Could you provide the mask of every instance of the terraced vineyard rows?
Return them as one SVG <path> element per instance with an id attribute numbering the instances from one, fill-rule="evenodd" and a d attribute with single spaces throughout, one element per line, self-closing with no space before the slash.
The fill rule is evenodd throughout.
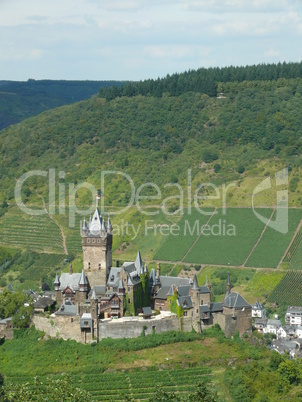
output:
<path id="1" fill-rule="evenodd" d="M 61 233 L 59 228 L 47 215 L 39 216 L 34 216 L 23 214 L 15 207 L 3 216 L 0 227 L 0 243 L 4 245 L 13 246 L 23 248 L 28 248 L 34 251 L 40 251 L 52 253 L 64 253 Z"/>
<path id="2" fill-rule="evenodd" d="M 302 215 L 301 209 L 288 209 L 288 231 L 285 235 L 275 230 L 270 227 L 267 227 L 262 238 L 247 262 L 246 266 L 251 267 L 269 267 L 276 268 L 281 259 L 295 232 L 300 222 Z M 275 218 L 276 212 L 273 217 L 273 221 Z"/>
<path id="3" fill-rule="evenodd" d="M 200 237 L 184 260 L 185 262 L 221 265 L 242 265 L 252 249 L 264 228 L 264 224 L 254 215 L 252 209 L 246 208 L 229 208 L 224 215 L 220 209 L 218 214 L 214 215 L 209 224 L 211 229 L 203 233 Z M 261 214 L 268 218 L 272 214 L 272 209 L 261 209 Z"/>
<path id="4" fill-rule="evenodd" d="M 279 304 L 279 305 L 285 302 L 289 305 L 302 306 L 302 271 L 288 271 L 284 277 L 279 283 L 268 298 L 267 300 L 270 302 L 274 302 Z"/>
<path id="5" fill-rule="evenodd" d="M 198 383 L 202 380 L 210 381 L 211 372 L 209 368 L 205 367 L 200 367 L 196 368 L 153 371 L 140 372 L 136 371 L 129 373 L 114 373 L 94 375 L 71 375 L 74 386 L 88 391 L 92 396 L 95 401 L 123 401 L 125 397 L 130 395 L 134 400 L 146 400 L 150 398 L 155 391 L 157 384 L 161 384 L 164 390 L 172 392 L 178 392 L 184 394 L 195 391 Z M 6 380 L 14 384 L 22 382 L 33 383 L 33 378 L 29 377 L 11 377 Z"/>
<path id="6" fill-rule="evenodd" d="M 184 256 L 194 242 L 200 231 L 209 219 L 214 209 L 209 209 L 205 208 L 204 211 L 207 214 L 202 214 L 195 209 L 193 209 L 191 215 L 184 215 L 178 223 L 179 232 L 177 233 L 175 230 L 175 235 L 171 232 L 162 246 L 157 252 L 153 259 L 159 260 L 176 261 L 180 261 Z"/>
<path id="7" fill-rule="evenodd" d="M 289 263 L 289 268 L 293 270 L 298 270 L 302 269 L 302 231 L 300 228 L 300 230 L 297 234 L 288 252 L 283 261 Z"/>

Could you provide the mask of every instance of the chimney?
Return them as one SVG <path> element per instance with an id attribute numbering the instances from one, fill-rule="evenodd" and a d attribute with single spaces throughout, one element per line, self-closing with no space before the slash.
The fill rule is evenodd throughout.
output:
<path id="1" fill-rule="evenodd" d="M 69 271 L 69 275 L 72 275 L 73 273 L 72 264 L 70 264 Z"/>
<path id="2" fill-rule="evenodd" d="M 120 265 L 120 261 L 118 260 L 116 260 L 116 267 L 119 267 Z"/>

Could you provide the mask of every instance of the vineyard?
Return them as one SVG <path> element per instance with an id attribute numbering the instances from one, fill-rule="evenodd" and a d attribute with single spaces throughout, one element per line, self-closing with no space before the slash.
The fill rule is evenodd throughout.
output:
<path id="1" fill-rule="evenodd" d="M 283 255 L 291 240 L 300 222 L 301 218 L 301 210 L 297 209 L 288 209 L 288 216 L 289 217 L 288 224 L 288 233 L 282 234 L 278 232 L 270 227 L 267 227 L 262 238 L 255 249 L 248 261 L 246 266 L 257 267 L 276 267 L 281 260 Z M 272 219 L 275 220 L 275 213 Z"/>
<path id="2" fill-rule="evenodd" d="M 193 264 L 225 265 L 238 266 L 272 268 L 277 267 L 301 220 L 302 214 L 301 209 L 289 209 L 289 222 L 288 233 L 283 234 L 267 226 L 259 220 L 250 208 L 228 208 L 225 215 L 221 209 L 211 216 L 207 215 L 202 215 L 195 210 L 192 211 L 192 215 L 185 215 L 178 224 L 180 229 L 178 236 L 169 235 L 155 255 L 154 259 L 174 262 L 181 261 Z M 256 209 L 264 218 L 269 219 L 273 209 L 265 208 Z M 302 258 L 302 249 L 298 239 L 292 246 L 297 248 L 297 254 Z M 201 229 L 208 219 L 208 227 L 200 234 Z M 272 220 L 276 217 L 274 212 Z M 200 229 L 198 234 L 196 228 Z"/>
<path id="3" fill-rule="evenodd" d="M 61 233 L 59 227 L 47 215 L 37 216 L 28 215 L 23 213 L 17 208 L 12 208 L 5 214 L 1 220 L 0 233 L 0 244 L 22 248 L 27 248 L 33 251 L 37 251 L 44 252 L 62 254 L 64 253 Z"/>
<path id="4" fill-rule="evenodd" d="M 130 396 L 135 400 L 146 400 L 151 398 L 156 389 L 156 385 L 161 384 L 164 390 L 171 392 L 177 392 L 183 394 L 195 391 L 198 383 L 202 380 L 209 382 L 211 377 L 211 369 L 204 367 L 197 368 L 153 371 L 133 371 L 130 373 L 118 373 L 100 374 L 72 375 L 73 385 L 89 392 L 95 401 L 124 401 L 126 396 Z M 33 377 L 10 377 L 6 380 L 14 384 L 27 382 L 32 383 Z M 60 378 L 60 376 L 55 376 L 55 378 Z"/>
<path id="5" fill-rule="evenodd" d="M 298 306 L 302 306 L 302 271 L 288 271 L 283 278 L 276 287 L 266 301 L 280 304 L 285 303 L 288 305 Z"/>
<path id="6" fill-rule="evenodd" d="M 293 270 L 298 270 L 302 269 L 302 231 L 300 228 L 300 230 L 297 234 L 283 261 L 287 263 L 289 263 L 289 268 Z"/>

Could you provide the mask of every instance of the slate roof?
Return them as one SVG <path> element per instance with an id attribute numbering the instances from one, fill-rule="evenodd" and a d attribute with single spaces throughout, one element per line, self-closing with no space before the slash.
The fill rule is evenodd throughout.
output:
<path id="1" fill-rule="evenodd" d="M 87 235 L 97 236 L 99 235 L 101 231 L 106 231 L 105 223 L 98 210 L 98 208 L 96 208 L 96 209 L 91 220 L 89 220 L 89 234 Z"/>
<path id="2" fill-rule="evenodd" d="M 86 276 L 84 272 L 84 270 L 82 270 L 81 276 L 79 281 L 79 285 L 88 285 L 88 281 Z"/>
<path id="3" fill-rule="evenodd" d="M 191 297 L 189 296 L 182 296 L 177 299 L 177 301 L 179 306 L 186 309 L 189 309 L 193 307 Z"/>
<path id="4" fill-rule="evenodd" d="M 78 290 L 78 285 L 81 277 L 81 273 L 74 273 L 70 275 L 69 273 L 62 273 L 60 277 L 60 290 L 64 290 L 68 285 L 73 291 Z"/>
<path id="5" fill-rule="evenodd" d="M 201 305 L 200 307 L 199 305 L 200 315 L 201 317 L 203 313 L 207 313 L 211 311 L 208 305 Z"/>
<path id="6" fill-rule="evenodd" d="M 51 306 L 56 303 L 55 302 L 54 300 L 48 297 L 41 297 L 33 304 L 34 308 L 42 308 L 44 309 L 49 306 Z"/>
<path id="7" fill-rule="evenodd" d="M 143 307 L 143 314 L 146 315 L 152 315 L 152 311 L 151 307 Z"/>
<path id="8" fill-rule="evenodd" d="M 199 288 L 199 287 L 196 274 L 194 274 L 192 289 L 193 290 L 198 290 Z"/>
<path id="9" fill-rule="evenodd" d="M 288 308 L 286 314 L 291 313 L 301 314 L 302 312 L 302 306 L 291 306 L 289 307 Z"/>
<path id="10" fill-rule="evenodd" d="M 99 297 L 105 295 L 106 291 L 106 286 L 96 286 L 98 285 L 94 286 L 92 291 L 91 291 L 89 296 L 91 297 L 93 289 L 95 292 L 97 297 Z"/>
<path id="11" fill-rule="evenodd" d="M 210 304 L 210 308 L 211 312 L 216 312 L 223 311 L 223 304 L 225 303 L 221 302 L 211 302 Z"/>
<path id="12" fill-rule="evenodd" d="M 6 325 L 8 321 L 9 322 L 12 321 L 12 317 L 7 317 L 9 318 L 1 319 L 0 321 L 0 325 Z"/>
<path id="13" fill-rule="evenodd" d="M 191 286 L 186 285 L 184 286 L 179 286 L 178 289 L 178 296 L 186 296 L 190 294 L 190 290 Z"/>
<path id="14" fill-rule="evenodd" d="M 199 289 L 200 289 L 199 293 L 202 294 L 211 293 L 210 289 L 206 286 L 200 286 Z"/>
<path id="15" fill-rule="evenodd" d="M 122 268 L 112 267 L 110 271 L 107 283 L 108 286 L 116 287 L 116 289 L 119 285 L 119 275 L 121 271 Z"/>
<path id="16" fill-rule="evenodd" d="M 251 305 L 248 303 L 246 301 L 240 294 L 236 292 L 232 292 L 231 294 L 227 296 L 223 303 L 224 308 L 225 307 L 238 309 L 247 308 L 251 308 Z"/>
<path id="17" fill-rule="evenodd" d="M 135 267 L 138 273 L 138 274 L 142 274 L 144 273 L 144 269 L 141 256 L 140 251 L 138 251 L 135 263 Z"/>
<path id="18" fill-rule="evenodd" d="M 167 299 L 167 296 L 170 290 L 171 286 L 162 286 L 155 295 L 154 298 L 157 299 Z"/>
<path id="19" fill-rule="evenodd" d="M 267 325 L 278 327 L 281 327 L 282 325 L 281 321 L 277 319 L 268 319 L 267 321 Z"/>
<path id="20" fill-rule="evenodd" d="M 252 307 L 254 310 L 260 310 L 264 309 L 264 307 L 259 301 L 255 301 L 257 302 L 253 304 Z"/>
<path id="21" fill-rule="evenodd" d="M 182 286 L 191 285 L 192 283 L 190 278 L 171 277 L 169 276 L 160 276 L 160 281 L 162 286 L 165 287 L 169 286 L 170 287 L 171 285 Z"/>
<path id="22" fill-rule="evenodd" d="M 57 312 L 56 311 L 56 315 L 60 315 L 73 316 L 77 314 L 77 309 L 76 305 L 70 304 L 66 304 L 66 303 L 62 305 L 61 306 Z"/>

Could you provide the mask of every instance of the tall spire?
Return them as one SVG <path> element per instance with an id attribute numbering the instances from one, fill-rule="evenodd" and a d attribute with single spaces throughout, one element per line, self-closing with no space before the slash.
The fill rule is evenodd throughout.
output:
<path id="1" fill-rule="evenodd" d="M 143 265 L 141 256 L 140 251 L 138 251 L 136 259 L 135 264 L 136 269 L 139 275 L 143 273 Z"/>
<path id="2" fill-rule="evenodd" d="M 55 281 L 54 282 L 54 286 L 55 290 L 59 290 L 60 285 L 60 281 L 58 275 L 58 273 L 56 273 Z"/>
<path id="3" fill-rule="evenodd" d="M 228 274 L 226 286 L 226 290 L 225 299 L 231 294 L 231 285 L 229 272 L 228 270 Z"/>
<path id="4" fill-rule="evenodd" d="M 107 229 L 107 230 L 111 233 L 113 229 L 111 224 L 110 215 L 108 216 Z"/>
<path id="5" fill-rule="evenodd" d="M 193 290 L 199 290 L 199 287 L 196 274 L 194 274 L 192 289 Z"/>

